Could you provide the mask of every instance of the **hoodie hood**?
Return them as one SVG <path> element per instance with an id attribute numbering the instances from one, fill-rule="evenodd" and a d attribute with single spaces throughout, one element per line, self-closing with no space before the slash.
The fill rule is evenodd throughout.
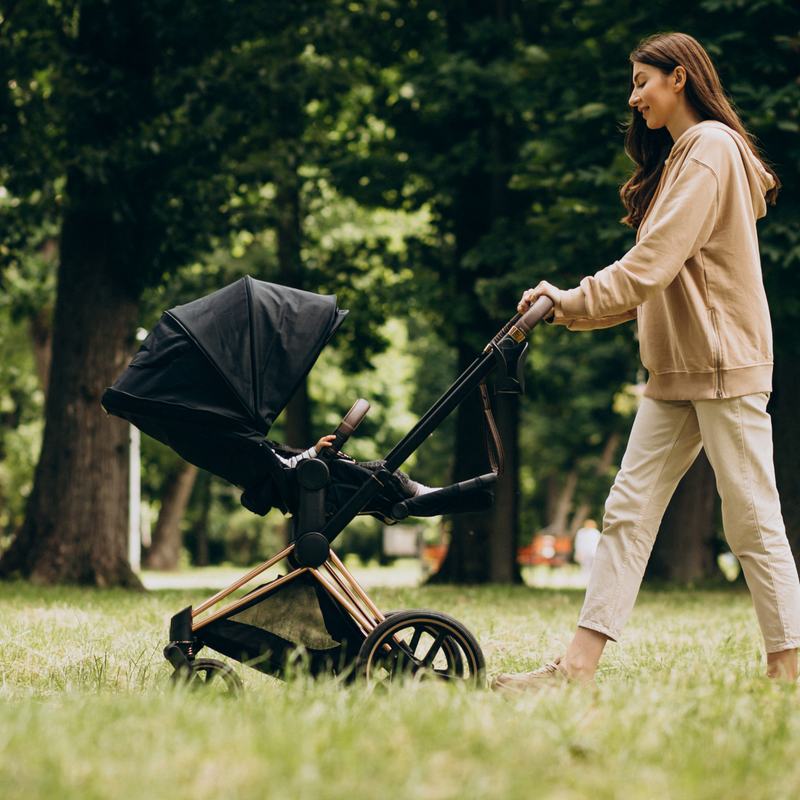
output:
<path id="1" fill-rule="evenodd" d="M 754 212 L 757 219 L 765 216 L 767 208 L 765 197 L 766 193 L 776 185 L 774 179 L 751 149 L 748 143 L 742 136 L 725 124 L 717 121 L 707 120 L 694 125 L 682 134 L 674 144 L 668 160 L 670 162 L 679 160 L 682 154 L 691 147 L 702 134 L 709 129 L 719 130 L 729 136 L 734 141 L 741 156 L 750 189 L 751 198 Z"/>

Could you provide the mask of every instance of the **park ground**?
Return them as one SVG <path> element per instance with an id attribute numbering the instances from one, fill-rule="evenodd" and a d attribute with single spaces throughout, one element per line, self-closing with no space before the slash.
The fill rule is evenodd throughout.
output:
<path id="1" fill-rule="evenodd" d="M 240 667 L 246 690 L 239 701 L 167 690 L 170 668 L 161 655 L 172 613 L 208 598 L 208 587 L 162 588 L 144 594 L 0 583 L 0 714 L 0 784 L 5 800 L 21 798 L 97 799 L 327 798 L 539 798 L 709 798 L 794 798 L 800 788 L 800 691 L 764 680 L 765 658 L 749 594 L 735 586 L 643 591 L 622 642 L 609 646 L 595 685 L 586 688 L 570 686 L 509 703 L 487 691 L 462 691 L 440 683 L 397 684 L 382 692 L 369 692 L 361 683 L 342 688 L 330 680 L 281 682 Z M 485 653 L 488 674 L 531 669 L 564 651 L 583 598 L 582 588 L 537 586 L 427 587 L 411 584 L 381 585 L 377 572 L 369 593 L 383 610 L 426 607 L 454 615 L 475 633 Z"/>

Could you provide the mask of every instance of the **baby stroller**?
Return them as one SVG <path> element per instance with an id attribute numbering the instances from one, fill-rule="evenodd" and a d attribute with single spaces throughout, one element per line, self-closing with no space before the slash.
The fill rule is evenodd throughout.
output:
<path id="1" fill-rule="evenodd" d="M 121 377 L 102 396 L 105 412 L 127 420 L 189 461 L 243 489 L 241 501 L 249 510 L 262 515 L 277 507 L 292 518 L 291 542 L 285 549 L 197 607 L 187 607 L 173 616 L 165 656 L 174 668 L 172 680 L 197 685 L 214 684 L 231 693 L 242 691 L 241 679 L 226 662 L 196 656 L 204 646 L 265 673 L 281 677 L 300 666 L 312 675 L 333 674 L 347 681 L 359 675 L 374 683 L 402 675 L 435 678 L 473 686 L 483 686 L 485 663 L 480 646 L 468 629 L 449 615 L 425 609 L 382 613 L 329 546 L 357 515 L 368 512 L 391 524 L 409 517 L 490 509 L 497 475 L 492 473 L 416 497 L 410 495 L 398 468 L 489 373 L 499 365 L 498 391 L 520 391 L 527 333 L 550 308 L 541 301 L 524 316 L 510 321 L 466 372 L 444 394 L 383 460 L 359 465 L 341 453 L 341 448 L 367 413 L 370 403 L 358 399 L 337 429 L 333 446 L 289 469 L 276 454 L 282 447 L 266 439 L 271 427 L 348 313 L 337 308 L 336 299 L 245 277 L 208 296 L 165 312 Z M 286 558 L 289 573 L 238 596 L 237 592 Z"/>

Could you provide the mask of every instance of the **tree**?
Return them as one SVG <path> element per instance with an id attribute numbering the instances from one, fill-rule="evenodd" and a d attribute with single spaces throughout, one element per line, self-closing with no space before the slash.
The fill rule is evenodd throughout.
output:
<path id="1" fill-rule="evenodd" d="M 410 261 L 420 283 L 426 290 L 409 299 L 412 307 L 435 315 L 439 335 L 457 351 L 457 373 L 466 369 L 510 314 L 486 312 L 475 287 L 504 268 L 504 253 L 489 265 L 469 258 L 478 244 L 496 227 L 509 226 L 526 202 L 522 195 L 512 195 L 507 188 L 522 129 L 518 100 L 522 76 L 513 59 L 518 36 L 507 5 L 501 2 L 485 5 L 461 2 L 435 5 L 412 2 L 403 7 L 382 3 L 367 38 L 375 43 L 371 52 L 375 78 L 361 125 L 367 129 L 379 119 L 386 127 L 386 135 L 365 153 L 357 152 L 330 165 L 335 183 L 361 202 L 411 208 L 430 206 L 435 235 L 410 246 Z M 454 518 L 450 555 L 439 575 L 441 579 L 475 581 L 519 579 L 514 560 L 516 522 L 503 505 L 490 538 L 491 515 L 464 514 Z M 490 471 L 480 443 L 481 411 L 476 395 L 461 404 L 455 419 L 454 482 Z M 498 425 L 515 434 L 519 402 L 512 398 L 497 405 Z M 510 445 L 508 469 L 512 500 L 516 462 Z"/>
<path id="2" fill-rule="evenodd" d="M 98 403 L 104 389 L 113 382 L 130 358 L 141 290 L 227 234 L 238 189 L 229 156 L 253 121 L 241 89 L 257 71 L 246 43 L 263 30 L 281 30 L 313 3 L 262 4 L 246 0 L 193 2 L 73 0 L 38 2 L 4 5 L 2 28 L 4 94 L 0 125 L 14 159 L 4 158 L 2 182 L 18 203 L 4 209 L 9 220 L 3 253 L 12 265 L 25 248 L 31 226 L 48 216 L 60 222 L 60 260 L 53 326 L 53 356 L 42 450 L 25 522 L 0 562 L 0 575 L 19 574 L 46 583 L 63 582 L 139 586 L 126 558 L 127 428 L 120 420 L 104 420 Z"/>
<path id="3" fill-rule="evenodd" d="M 168 478 L 161 501 L 161 507 L 156 524 L 153 529 L 151 544 L 145 548 L 143 563 L 146 568 L 154 570 L 174 570 L 178 568 L 183 539 L 181 526 L 198 473 L 198 467 L 183 461 Z"/>

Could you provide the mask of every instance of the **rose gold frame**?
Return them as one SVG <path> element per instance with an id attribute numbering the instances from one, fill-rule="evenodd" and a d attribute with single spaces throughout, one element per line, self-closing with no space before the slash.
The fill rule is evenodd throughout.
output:
<path id="1" fill-rule="evenodd" d="M 217 593 L 192 611 L 192 631 L 196 632 L 212 621 L 228 616 L 242 606 L 305 573 L 311 574 L 337 603 L 349 613 L 365 637 L 385 618 L 352 574 L 334 552 L 330 550 L 330 557 L 322 566 L 326 574 L 317 568 L 301 567 L 224 606 L 220 609 L 200 619 L 198 617 L 289 555 L 296 545 L 292 544 L 280 553 L 252 570 L 231 585 Z"/>

